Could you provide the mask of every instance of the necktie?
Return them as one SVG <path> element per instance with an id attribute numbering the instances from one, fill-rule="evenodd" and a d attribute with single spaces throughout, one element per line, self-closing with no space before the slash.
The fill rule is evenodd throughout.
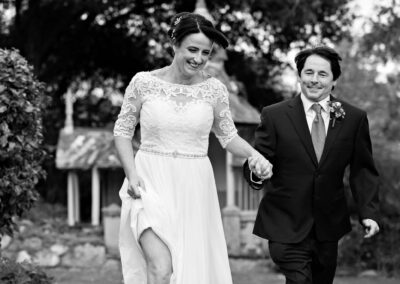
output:
<path id="1" fill-rule="evenodd" d="M 326 135 L 325 129 L 325 125 L 321 114 L 321 110 L 322 108 L 320 104 L 314 103 L 311 108 L 316 112 L 316 115 L 313 121 L 311 131 L 311 135 L 314 148 L 318 161 L 319 162 L 323 151 Z"/>

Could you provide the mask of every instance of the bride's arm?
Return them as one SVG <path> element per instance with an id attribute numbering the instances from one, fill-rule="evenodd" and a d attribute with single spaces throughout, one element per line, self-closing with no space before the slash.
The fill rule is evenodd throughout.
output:
<path id="1" fill-rule="evenodd" d="M 230 141 L 226 146 L 226 150 L 235 155 L 246 159 L 253 156 L 262 155 L 257 151 L 246 141 L 238 135 Z"/>
<path id="2" fill-rule="evenodd" d="M 247 142 L 238 135 L 229 107 L 229 95 L 225 86 L 221 84 L 220 92 L 217 95 L 217 101 L 214 107 L 214 116 L 213 129 L 216 136 L 220 142 L 223 148 L 225 148 L 234 155 L 248 159 L 249 169 L 263 179 L 269 178 L 272 174 L 272 164 L 266 159 Z"/>
<path id="3" fill-rule="evenodd" d="M 114 126 L 114 140 L 116 149 L 122 166 L 128 181 L 128 193 L 134 198 L 140 197 L 139 186 L 144 189 L 144 182 L 138 175 L 136 170 L 134 158 L 134 152 L 132 144 L 132 138 L 134 135 L 136 126 L 139 121 L 141 105 L 142 104 L 140 95 L 136 85 L 137 76 L 134 76 L 126 89 L 122 106 L 116 122 Z"/>
<path id="4" fill-rule="evenodd" d="M 227 144 L 225 149 L 236 156 L 242 157 L 247 159 L 247 162 L 252 176 L 253 172 L 258 178 L 259 176 L 262 180 L 269 179 L 272 175 L 272 164 L 257 151 L 246 141 L 238 135 L 237 135 Z M 258 179 L 255 176 L 254 179 Z"/>
<path id="5" fill-rule="evenodd" d="M 125 173 L 126 177 L 129 181 L 135 181 L 137 182 L 138 177 L 137 177 L 135 164 L 134 159 L 134 153 L 131 139 L 124 137 L 115 136 L 114 139 L 115 146 L 122 166 Z"/>

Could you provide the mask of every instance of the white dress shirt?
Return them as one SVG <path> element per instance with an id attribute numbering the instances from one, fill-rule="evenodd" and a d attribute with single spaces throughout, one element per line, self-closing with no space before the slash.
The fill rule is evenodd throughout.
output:
<path id="1" fill-rule="evenodd" d="M 310 133 L 311 133 L 312 125 L 316 115 L 316 112 L 311 108 L 314 103 L 317 103 L 310 100 L 302 93 L 301 94 L 301 98 L 306 116 L 306 118 Z M 328 102 L 330 100 L 330 96 L 329 96 L 324 99 L 318 102 L 321 106 L 321 114 L 324 121 L 325 128 L 325 132 L 327 135 L 329 125 L 330 117 Z"/>

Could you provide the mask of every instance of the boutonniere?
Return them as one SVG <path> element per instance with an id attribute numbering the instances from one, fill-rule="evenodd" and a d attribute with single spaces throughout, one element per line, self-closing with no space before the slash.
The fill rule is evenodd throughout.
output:
<path id="1" fill-rule="evenodd" d="M 330 119 L 333 120 L 332 125 L 332 129 L 335 125 L 335 122 L 338 121 L 342 121 L 344 118 L 346 113 L 341 103 L 337 101 L 328 101 L 329 110 L 330 114 Z"/>

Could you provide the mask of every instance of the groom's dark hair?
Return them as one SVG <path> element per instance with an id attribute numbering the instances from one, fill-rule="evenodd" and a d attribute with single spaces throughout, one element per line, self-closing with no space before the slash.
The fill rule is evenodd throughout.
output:
<path id="1" fill-rule="evenodd" d="M 295 58 L 296 68 L 297 66 L 298 75 L 300 76 L 306 60 L 309 56 L 313 55 L 317 55 L 329 61 L 330 63 L 333 76 L 333 80 L 335 81 L 341 76 L 341 71 L 340 62 L 342 59 L 338 53 L 333 49 L 326 46 L 319 46 L 303 50 L 298 53 Z"/>

